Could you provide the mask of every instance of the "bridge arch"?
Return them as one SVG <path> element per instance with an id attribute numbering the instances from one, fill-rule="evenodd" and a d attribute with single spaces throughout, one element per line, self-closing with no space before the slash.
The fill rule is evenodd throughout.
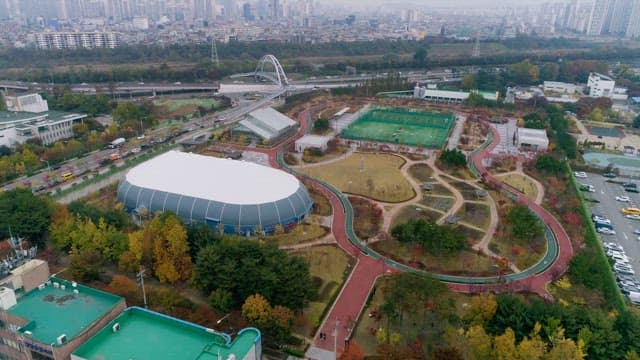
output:
<path id="1" fill-rule="evenodd" d="M 269 54 L 264 56 L 260 59 L 253 75 L 257 78 L 263 78 L 271 81 L 282 87 L 289 85 L 289 81 L 279 61 L 274 55 Z M 273 70 L 270 70 L 270 67 L 273 67 Z M 265 72 L 265 65 L 267 70 Z"/>

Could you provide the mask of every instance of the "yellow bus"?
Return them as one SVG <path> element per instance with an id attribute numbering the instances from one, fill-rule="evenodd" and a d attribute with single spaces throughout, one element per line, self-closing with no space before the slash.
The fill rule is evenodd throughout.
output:
<path id="1" fill-rule="evenodd" d="M 628 207 L 630 208 L 622 208 L 621 210 L 624 215 L 640 215 L 640 209 L 638 208 Z"/>
<path id="2" fill-rule="evenodd" d="M 66 172 L 68 173 L 63 173 L 61 176 L 62 181 L 65 182 L 74 178 L 74 174 L 71 172 Z"/>

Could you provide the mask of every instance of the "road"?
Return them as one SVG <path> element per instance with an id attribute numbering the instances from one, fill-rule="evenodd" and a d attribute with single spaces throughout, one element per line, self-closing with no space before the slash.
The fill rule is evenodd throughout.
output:
<path id="1" fill-rule="evenodd" d="M 640 228 L 640 220 L 633 220 L 625 218 L 619 209 L 626 207 L 640 207 L 640 194 L 636 193 L 626 192 L 621 185 L 614 183 L 606 182 L 607 179 L 598 174 L 593 174 L 589 173 L 586 179 L 579 178 L 575 179 L 580 183 L 594 185 L 596 193 L 584 193 L 586 198 L 590 197 L 600 201 L 600 203 L 590 203 L 592 212 L 609 218 L 616 233 L 615 235 L 609 235 L 599 234 L 603 240 L 617 243 L 623 246 L 633 268 L 637 274 L 640 274 L 640 241 L 633 231 Z M 625 195 L 631 198 L 631 203 L 624 203 L 615 200 L 615 196 Z M 625 182 L 632 180 L 623 178 L 617 178 L 613 180 Z"/>

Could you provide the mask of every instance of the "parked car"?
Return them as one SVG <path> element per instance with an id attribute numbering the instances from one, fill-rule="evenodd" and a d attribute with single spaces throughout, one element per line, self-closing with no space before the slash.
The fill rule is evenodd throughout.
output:
<path id="1" fill-rule="evenodd" d="M 632 232 L 635 234 L 636 234 L 640 235 L 640 229 L 636 229 Z"/>
<path id="2" fill-rule="evenodd" d="M 603 242 L 603 247 L 606 249 L 610 249 L 615 251 L 624 252 L 623 247 L 620 245 L 615 243 L 607 242 Z"/>
<path id="3" fill-rule="evenodd" d="M 629 196 L 616 196 L 616 201 L 625 202 L 630 202 L 631 200 Z"/>
<path id="4" fill-rule="evenodd" d="M 611 221 L 603 216 L 594 214 L 593 216 L 592 214 L 592 221 L 595 222 L 609 224 L 611 224 Z"/>
<path id="5" fill-rule="evenodd" d="M 574 171 L 574 176 L 577 178 L 587 178 L 587 176 L 586 172 L 580 172 L 576 171 L 575 173 Z"/>
<path id="6" fill-rule="evenodd" d="M 580 184 L 579 188 L 581 191 L 596 192 L 595 187 L 593 185 L 585 184 Z"/>
<path id="7" fill-rule="evenodd" d="M 625 214 L 625 218 L 631 219 L 634 220 L 640 220 L 640 215 L 630 214 L 626 215 Z"/>
<path id="8" fill-rule="evenodd" d="M 599 227 L 595 229 L 597 230 L 596 231 L 602 234 L 609 235 L 614 235 L 616 234 L 615 230 L 604 227 Z"/>
<path id="9" fill-rule="evenodd" d="M 615 178 L 618 176 L 614 173 L 612 172 L 608 172 L 603 174 L 603 177 L 610 178 Z"/>

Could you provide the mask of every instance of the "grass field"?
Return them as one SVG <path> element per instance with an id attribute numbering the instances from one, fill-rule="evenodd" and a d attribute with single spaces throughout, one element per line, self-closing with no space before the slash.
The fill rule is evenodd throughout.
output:
<path id="1" fill-rule="evenodd" d="M 409 169 L 409 173 L 416 181 L 421 182 L 426 182 L 434 180 L 432 177 L 433 173 L 432 169 L 426 164 L 413 164 Z"/>
<path id="2" fill-rule="evenodd" d="M 423 205 L 440 211 L 445 212 L 449 211 L 453 205 L 455 201 L 455 199 L 451 197 L 434 196 L 430 196 L 429 193 L 426 193 L 423 198 L 420 202 Z"/>
<path id="3" fill-rule="evenodd" d="M 451 114 L 445 114 L 385 109 L 375 109 L 368 112 L 341 132 L 341 137 L 348 139 L 375 141 L 441 149 L 445 144 L 455 120 L 455 116 Z"/>
<path id="4" fill-rule="evenodd" d="M 456 214 L 463 221 L 467 223 L 482 229 L 487 229 L 490 223 L 490 210 L 487 205 L 475 203 L 465 202 L 458 212 Z"/>
<path id="5" fill-rule="evenodd" d="M 297 329 L 296 332 L 310 337 L 312 329 L 323 319 L 320 318 L 335 294 L 339 291 L 346 276 L 350 272 L 352 264 L 350 259 L 342 250 L 335 246 L 316 246 L 300 251 L 294 252 L 295 255 L 301 257 L 307 261 L 310 267 L 310 273 L 316 284 L 319 284 L 318 293 L 318 298 L 310 303 L 304 311 L 305 315 L 311 320 L 311 324 Z"/>
<path id="6" fill-rule="evenodd" d="M 428 221 L 437 221 L 444 214 L 433 210 L 426 209 L 422 207 L 414 205 L 407 205 L 402 208 L 391 221 L 391 227 L 393 228 L 395 225 L 402 224 L 410 220 L 417 219 L 422 219 Z"/>
<path id="7" fill-rule="evenodd" d="M 429 272 L 442 273 L 465 276 L 468 275 L 480 276 L 491 275 L 497 275 L 497 270 L 493 265 L 493 260 L 488 257 L 471 250 L 467 250 L 451 255 L 435 255 L 428 253 L 415 244 L 402 243 L 393 239 L 372 243 L 372 248 L 390 257 L 395 260 L 416 268 L 422 269 Z M 477 233 L 473 229 L 465 228 L 460 230 L 465 232 L 472 232 Z M 469 235 L 474 238 L 477 236 Z"/>
<path id="8" fill-rule="evenodd" d="M 324 165 L 297 168 L 299 172 L 324 181 L 333 185 L 343 192 L 354 194 L 386 202 L 402 202 L 413 198 L 415 194 L 412 187 L 399 170 L 404 163 L 403 159 L 394 155 L 384 154 L 355 153 L 341 160 Z"/>
<path id="9" fill-rule="evenodd" d="M 159 110 L 154 113 L 160 113 L 162 118 L 167 119 L 191 115 L 201 107 L 208 109 L 217 108 L 221 105 L 217 100 L 209 98 L 190 98 L 188 99 L 161 99 L 153 101 L 153 105 Z"/>
<path id="10" fill-rule="evenodd" d="M 537 195 L 537 189 L 532 181 L 528 177 L 518 174 L 510 174 L 506 175 L 497 175 L 496 177 L 502 181 L 521 191 L 531 199 L 535 199 Z"/>
<path id="11" fill-rule="evenodd" d="M 275 241 L 279 246 L 286 245 L 292 245 L 312 241 L 325 236 L 329 231 L 325 228 L 317 224 L 300 224 L 287 233 L 279 235 L 274 235 L 266 239 L 271 242 Z"/>

